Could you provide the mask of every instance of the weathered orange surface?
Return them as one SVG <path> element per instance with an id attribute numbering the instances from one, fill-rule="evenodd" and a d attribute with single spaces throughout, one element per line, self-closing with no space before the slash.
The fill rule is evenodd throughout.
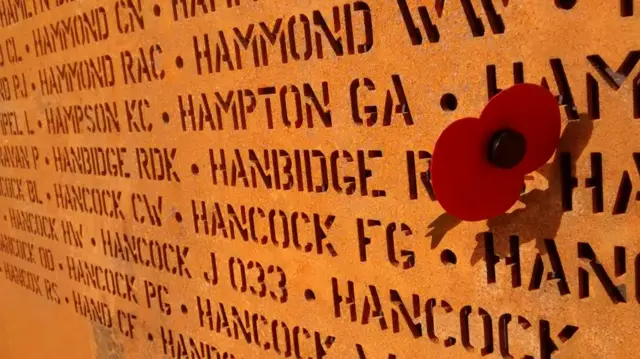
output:
<path id="1" fill-rule="evenodd" d="M 639 4 L 633 1 L 411 0 L 325 1 L 207 0 L 120 1 L 0 0 L 0 358 L 397 358 L 635 358 L 640 324 L 640 202 Z M 510 213 L 487 221 L 458 223 L 431 198 L 423 180 L 436 139 L 447 125 L 459 118 L 478 115 L 496 89 L 509 87 L 516 80 L 545 85 L 558 97 L 564 119 L 561 145 L 549 164 L 527 179 L 527 191 Z"/>

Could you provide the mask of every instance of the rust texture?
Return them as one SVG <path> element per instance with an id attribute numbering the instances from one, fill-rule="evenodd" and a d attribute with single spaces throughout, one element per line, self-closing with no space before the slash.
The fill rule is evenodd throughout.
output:
<path id="1" fill-rule="evenodd" d="M 155 0 L 72 1 L 66 0 L 0 0 L 0 358 L 223 358 L 370 358 L 512 358 L 539 359 L 636 358 L 640 318 L 640 71 L 640 10 L 636 1 L 349 0 Z M 426 177 L 433 146 L 444 128 L 457 119 L 477 116 L 493 94 L 521 82 L 540 84 L 557 96 L 564 125 L 560 147 L 546 166 L 527 177 L 521 201 L 506 214 L 487 221 L 461 222 L 442 212 Z"/>

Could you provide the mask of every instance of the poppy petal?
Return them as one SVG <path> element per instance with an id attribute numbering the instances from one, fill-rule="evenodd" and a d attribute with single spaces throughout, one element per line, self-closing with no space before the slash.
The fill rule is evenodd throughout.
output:
<path id="1" fill-rule="evenodd" d="M 524 136 L 526 141 L 526 153 L 521 162 L 511 170 L 523 175 L 534 171 L 546 163 L 554 153 L 559 143 L 561 128 L 561 115 L 556 98 L 547 90 L 540 86 L 532 84 L 519 84 L 501 92 L 490 100 L 480 116 L 481 121 L 494 132 L 501 130 L 508 129 L 518 132 Z"/>
<path id="2" fill-rule="evenodd" d="M 475 221 L 491 218 L 504 213 L 518 200 L 522 187 L 524 176 L 514 171 L 501 169 L 491 164 L 487 158 L 487 144 L 493 133 L 493 129 L 489 128 L 481 120 L 473 118 L 466 118 L 454 122 L 444 130 L 435 145 L 431 166 L 431 179 L 435 194 L 442 207 L 450 214 L 462 220 Z"/>

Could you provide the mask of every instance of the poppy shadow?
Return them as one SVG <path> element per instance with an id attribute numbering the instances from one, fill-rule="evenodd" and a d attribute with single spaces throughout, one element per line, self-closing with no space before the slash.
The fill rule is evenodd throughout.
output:
<path id="1" fill-rule="evenodd" d="M 544 190 L 536 189 L 524 194 L 519 198 L 525 207 L 503 215 L 487 220 L 488 231 L 493 234 L 495 254 L 501 258 L 509 255 L 509 237 L 516 234 L 519 238 L 521 244 L 536 240 L 536 245 L 541 254 L 547 253 L 543 240 L 555 238 L 559 229 L 565 212 L 562 206 L 561 152 L 571 152 L 571 166 L 575 167 L 575 162 L 580 158 L 590 139 L 593 131 L 593 121 L 587 114 L 581 114 L 579 120 L 569 122 L 561 135 L 559 146 L 551 162 L 543 166 L 538 171 L 548 182 L 548 188 Z M 428 225 L 429 231 L 426 235 L 432 238 L 431 245 L 432 249 L 436 248 L 442 241 L 447 233 L 462 222 L 450 214 L 444 213 L 438 217 Z M 471 258 L 471 264 L 474 265 L 485 257 L 484 234 L 479 234 L 476 238 L 477 244 Z"/>
<path id="2" fill-rule="evenodd" d="M 445 212 L 439 216 L 432 222 L 428 226 L 429 231 L 426 236 L 432 238 L 431 243 L 431 249 L 436 249 L 448 232 L 460 224 L 461 220 Z"/>

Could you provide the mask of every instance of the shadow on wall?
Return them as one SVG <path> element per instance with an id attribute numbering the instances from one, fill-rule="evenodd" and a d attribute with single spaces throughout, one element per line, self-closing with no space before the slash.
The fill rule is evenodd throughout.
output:
<path id="1" fill-rule="evenodd" d="M 575 162 L 581 156 L 589 141 L 593 130 L 593 121 L 585 114 L 581 114 L 579 121 L 570 121 L 565 128 L 561 136 L 559 147 L 552 161 L 541 168 L 537 171 L 548 181 L 548 188 L 544 190 L 535 189 L 521 196 L 520 200 L 525 206 L 524 208 L 487 220 L 488 231 L 493 234 L 496 255 L 502 258 L 509 255 L 509 238 L 513 235 L 518 235 L 521 244 L 535 240 L 537 247 L 541 254 L 546 254 L 545 239 L 554 239 L 560 227 L 564 212 L 562 202 L 561 152 L 571 152 L 572 157 L 571 167 L 575 166 Z M 431 249 L 437 248 L 449 231 L 459 225 L 461 221 L 445 212 L 429 224 L 427 237 L 431 237 Z M 484 238 L 484 232 L 476 236 L 477 244 L 470 261 L 473 266 L 485 257 Z"/>

